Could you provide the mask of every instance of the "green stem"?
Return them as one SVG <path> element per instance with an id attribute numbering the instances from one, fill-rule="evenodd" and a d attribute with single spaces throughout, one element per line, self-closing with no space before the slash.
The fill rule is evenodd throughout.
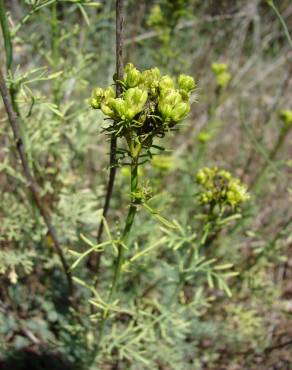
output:
<path id="1" fill-rule="evenodd" d="M 115 264 L 115 268 L 113 280 L 111 288 L 108 299 L 108 303 L 112 303 L 114 300 L 118 291 L 122 273 L 122 268 L 124 260 L 125 246 L 127 244 L 136 214 L 137 208 L 135 204 L 134 205 L 135 199 L 134 193 L 137 191 L 138 185 L 138 157 L 134 157 L 136 158 L 132 158 L 131 171 L 131 203 L 128 212 L 120 243 L 118 247 L 118 255 Z M 92 365 L 98 353 L 100 346 L 104 333 L 105 325 L 107 321 L 109 314 L 109 310 L 104 310 L 101 320 L 100 325 L 100 329 L 98 341 L 91 360 Z"/>
<path id="2" fill-rule="evenodd" d="M 134 202 L 133 195 L 131 198 L 131 205 L 130 205 L 127 217 L 121 240 L 121 243 L 118 248 L 118 255 L 116 263 L 115 272 L 113 282 L 110 293 L 109 299 L 110 303 L 115 297 L 117 291 L 121 276 L 121 272 L 124 259 L 124 250 L 125 252 L 124 244 L 128 244 L 127 243 L 133 223 L 136 213 L 136 205 L 132 202 Z M 131 168 L 131 192 L 132 194 L 137 191 L 138 181 L 138 167 L 137 160 L 133 158 Z"/>
<path id="3" fill-rule="evenodd" d="M 282 16 L 275 5 L 273 0 L 268 0 L 268 3 L 270 6 L 272 8 L 279 19 L 284 31 L 286 37 L 291 47 L 292 47 L 292 41 L 291 37 L 289 33 L 289 31 L 285 22 Z"/>
<path id="4" fill-rule="evenodd" d="M 12 36 L 15 37 L 16 33 L 17 34 L 24 24 L 28 22 L 28 21 L 34 13 L 43 8 L 50 5 L 58 0 L 48 0 L 47 2 L 43 3 L 40 5 L 33 6 L 31 10 L 25 15 L 22 17 L 12 32 Z"/>
<path id="5" fill-rule="evenodd" d="M 4 0 L 0 0 L 0 21 L 4 40 L 4 44 L 6 56 L 6 65 L 7 71 L 10 71 L 12 64 L 13 56 L 13 52 L 11 38 L 10 32 L 8 24 L 7 16 L 5 7 Z"/>

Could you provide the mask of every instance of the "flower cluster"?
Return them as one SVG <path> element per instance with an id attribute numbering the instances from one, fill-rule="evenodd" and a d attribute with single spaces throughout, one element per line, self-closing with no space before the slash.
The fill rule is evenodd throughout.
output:
<path id="1" fill-rule="evenodd" d="M 226 86 L 229 82 L 231 78 L 231 74 L 228 71 L 228 65 L 224 63 L 212 63 L 212 65 L 211 67 L 214 74 L 215 74 L 217 85 L 222 88 Z"/>
<path id="2" fill-rule="evenodd" d="M 194 90 L 196 85 L 193 78 L 184 74 L 180 75 L 176 81 L 167 75 L 161 76 L 159 68 L 153 68 L 141 72 L 132 64 L 130 63 L 125 66 L 123 80 L 117 80 L 116 83 L 121 85 L 124 92 L 117 98 L 113 88 L 109 87 L 105 89 L 99 87 L 94 90 L 90 102 L 92 108 L 101 110 L 106 116 L 112 120 L 112 124 L 107 130 L 116 135 L 116 136 L 125 137 L 131 150 L 130 143 L 139 144 L 140 148 L 147 148 L 151 147 L 154 136 L 161 137 L 179 122 L 186 117 L 190 110 L 190 95 Z"/>
<path id="3" fill-rule="evenodd" d="M 247 188 L 239 179 L 235 178 L 227 171 L 220 169 L 216 167 L 210 168 L 206 167 L 200 170 L 199 170 L 196 176 L 196 180 L 199 185 L 201 185 L 202 189 L 199 195 L 199 201 L 203 204 L 215 205 L 224 206 L 230 206 L 234 208 L 249 199 L 249 195 L 247 192 Z"/>
<path id="4" fill-rule="evenodd" d="M 287 128 L 292 126 L 292 110 L 291 110 L 285 109 L 287 110 L 282 110 L 280 113 L 280 117 L 284 123 L 285 127 Z"/>

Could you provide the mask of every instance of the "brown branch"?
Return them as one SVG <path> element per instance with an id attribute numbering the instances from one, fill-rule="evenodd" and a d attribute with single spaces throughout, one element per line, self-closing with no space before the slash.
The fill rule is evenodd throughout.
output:
<path id="1" fill-rule="evenodd" d="M 97 235 L 97 243 L 100 243 L 102 236 L 104 228 L 104 223 L 103 221 L 107 216 L 113 192 L 114 183 L 116 174 L 116 153 L 117 139 L 114 133 L 111 137 L 110 152 L 110 171 L 108 181 L 106 194 L 105 201 L 103 209 L 103 218 L 100 223 Z M 121 80 L 123 76 L 123 47 L 124 41 L 123 37 L 124 15 L 124 0 L 116 0 L 116 80 Z M 97 275 L 100 267 L 101 252 L 91 254 L 88 263 L 89 267 L 95 270 L 95 272 Z M 118 83 L 116 83 L 116 94 L 118 98 L 122 92 L 122 86 Z"/>
<path id="2" fill-rule="evenodd" d="M 22 139 L 18 122 L 18 118 L 13 108 L 12 102 L 0 67 L 0 91 L 8 118 L 9 123 L 13 132 L 14 137 L 17 150 L 22 164 L 23 172 L 27 182 L 27 185 L 38 208 L 40 213 L 44 220 L 53 243 L 55 250 L 58 255 L 65 273 L 68 284 L 70 298 L 73 299 L 74 292 L 71 274 L 58 239 L 55 228 L 52 223 L 50 213 L 46 206 L 41 199 L 39 188 L 33 174 L 30 169 L 26 151 L 24 143 Z"/>

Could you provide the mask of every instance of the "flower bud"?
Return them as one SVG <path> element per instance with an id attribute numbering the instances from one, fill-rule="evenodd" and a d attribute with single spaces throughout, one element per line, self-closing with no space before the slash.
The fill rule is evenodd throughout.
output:
<path id="1" fill-rule="evenodd" d="M 189 104 L 184 102 L 181 102 L 176 105 L 175 106 L 172 111 L 170 117 L 173 121 L 177 122 L 181 120 L 186 117 L 190 110 L 190 106 Z"/>
<path id="2" fill-rule="evenodd" d="M 101 109 L 103 113 L 111 118 L 113 118 L 115 117 L 115 113 L 113 109 L 113 103 L 114 99 L 112 98 L 109 99 L 101 102 Z"/>
<path id="3" fill-rule="evenodd" d="M 93 97 L 91 97 L 90 102 L 91 107 L 94 109 L 100 109 L 101 104 L 99 100 Z"/>
<path id="4" fill-rule="evenodd" d="M 159 83 L 160 77 L 160 71 L 157 67 L 147 70 L 143 71 L 141 77 L 141 82 L 142 86 L 149 88 L 157 87 Z"/>
<path id="5" fill-rule="evenodd" d="M 104 95 L 104 90 L 101 88 L 97 87 L 97 88 L 93 90 L 92 95 L 90 102 L 90 105 L 95 109 L 100 109 L 100 105 Z"/>
<path id="6" fill-rule="evenodd" d="M 195 89 L 196 85 L 196 84 L 193 78 L 190 76 L 183 74 L 181 74 L 178 79 L 179 88 L 189 93 Z"/>
<path id="7" fill-rule="evenodd" d="M 164 120 L 169 120 L 172 112 L 173 106 L 169 104 L 164 101 L 160 101 L 158 105 L 158 109 L 161 115 Z"/>
<path id="8" fill-rule="evenodd" d="M 162 77 L 159 83 L 159 86 L 161 90 L 164 89 L 174 89 L 175 87 L 173 79 L 170 76 L 166 75 Z"/>
<path id="9" fill-rule="evenodd" d="M 142 111 L 147 100 L 148 96 L 147 91 L 141 89 L 137 87 L 133 88 L 131 88 L 126 91 L 124 95 L 125 101 L 127 102 L 128 106 L 135 110 L 138 113 Z"/>
<path id="10" fill-rule="evenodd" d="M 197 172 L 196 176 L 196 180 L 199 184 L 204 185 L 206 181 L 207 177 L 207 175 L 205 169 L 201 169 Z"/>
<path id="11" fill-rule="evenodd" d="M 136 69 L 134 69 L 128 73 L 126 79 L 126 83 L 128 87 L 134 87 L 138 85 L 140 81 L 141 75 L 141 73 Z"/>
<path id="12" fill-rule="evenodd" d="M 102 98 L 104 94 L 104 90 L 102 88 L 98 87 L 94 89 L 93 92 L 93 97 L 98 98 L 96 99 Z"/>
<path id="13" fill-rule="evenodd" d="M 205 131 L 201 131 L 198 135 L 197 137 L 199 142 L 200 141 L 202 143 L 208 142 L 212 137 L 212 136 L 209 132 Z"/>
<path id="14" fill-rule="evenodd" d="M 160 100 L 162 100 L 166 103 L 171 105 L 173 107 L 177 104 L 182 101 L 182 97 L 178 91 L 173 89 L 167 89 L 169 90 L 164 89 L 161 93 L 161 97 Z"/>
<path id="15" fill-rule="evenodd" d="M 127 63 L 124 69 L 124 72 L 127 73 L 134 68 L 136 67 L 132 64 L 134 63 L 129 63 L 131 62 Z"/>
<path id="16" fill-rule="evenodd" d="M 218 86 L 222 87 L 222 88 L 226 86 L 230 80 L 231 78 L 231 77 L 230 73 L 227 72 L 223 72 L 219 74 L 216 77 L 216 79 Z"/>
<path id="17" fill-rule="evenodd" d="M 229 66 L 225 63 L 212 63 L 212 64 L 211 68 L 214 73 L 215 75 L 216 73 L 216 75 L 224 72 L 227 71 L 228 67 Z"/>
<path id="18" fill-rule="evenodd" d="M 125 68 L 124 78 L 123 76 L 124 81 L 127 86 L 127 87 L 132 88 L 136 86 L 140 83 L 141 77 L 141 72 L 136 68 L 135 68 L 133 64 L 130 63 L 129 62 Z"/>
<path id="19" fill-rule="evenodd" d="M 115 98 L 116 96 L 116 94 L 114 90 L 110 85 L 108 88 L 104 90 L 104 96 L 105 100 L 107 100 L 111 98 Z"/>
<path id="20" fill-rule="evenodd" d="M 125 101 L 121 98 L 117 98 L 112 100 L 112 106 L 113 110 L 117 113 L 119 117 L 123 120 L 126 118 L 126 115 L 128 107 Z"/>

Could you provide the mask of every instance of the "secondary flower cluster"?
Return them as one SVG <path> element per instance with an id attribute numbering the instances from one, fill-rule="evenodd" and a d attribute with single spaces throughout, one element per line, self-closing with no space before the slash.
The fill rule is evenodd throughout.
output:
<path id="1" fill-rule="evenodd" d="M 224 206 L 230 206 L 234 208 L 249 199 L 249 194 L 247 193 L 247 189 L 246 185 L 242 183 L 239 179 L 235 178 L 227 171 L 220 169 L 216 167 L 210 168 L 206 167 L 200 170 L 199 170 L 196 176 L 196 180 L 199 185 L 201 185 L 202 189 L 199 195 L 199 200 L 202 204 L 206 204 Z"/>
<path id="2" fill-rule="evenodd" d="M 186 117 L 190 110 L 190 94 L 195 90 L 195 82 L 193 78 L 184 74 L 180 75 L 176 81 L 167 75 L 161 76 L 159 68 L 153 68 L 140 72 L 133 64 L 129 63 L 125 67 L 123 79 L 115 82 L 123 87 L 123 91 L 120 97 L 116 97 L 115 91 L 111 86 L 105 89 L 99 87 L 94 90 L 90 102 L 91 106 L 95 109 L 99 109 L 109 118 L 113 121 L 108 131 L 114 133 L 118 136 L 122 136 L 128 140 L 134 140 L 142 145 L 140 146 L 149 148 L 152 144 L 152 139 L 156 136 L 162 136 L 180 121 Z"/>
<path id="3" fill-rule="evenodd" d="M 228 71 L 228 65 L 224 63 L 212 63 L 212 65 L 211 67 L 214 74 L 215 74 L 217 85 L 222 88 L 226 86 L 229 82 L 231 78 L 231 74 Z"/>

